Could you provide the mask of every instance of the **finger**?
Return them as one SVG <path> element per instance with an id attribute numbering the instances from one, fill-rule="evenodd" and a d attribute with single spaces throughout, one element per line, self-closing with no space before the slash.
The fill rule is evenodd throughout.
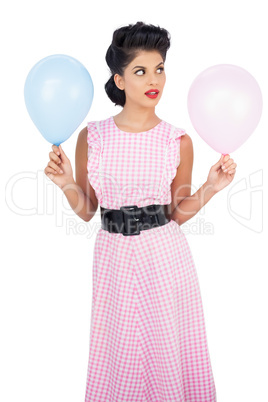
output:
<path id="1" fill-rule="evenodd" d="M 222 161 L 221 163 L 223 155 L 221 155 L 220 160 L 219 158 L 218 162 L 215 162 L 217 163 L 213 165 L 212 168 L 214 170 L 216 170 L 220 168 Z"/>
<path id="2" fill-rule="evenodd" d="M 53 169 L 48 167 L 47 166 L 44 170 L 44 172 L 48 178 L 51 178 L 49 179 L 54 180 L 55 177 L 53 173 Z"/>
<path id="3" fill-rule="evenodd" d="M 224 158 L 224 154 L 221 154 L 221 158 L 220 156 L 219 162 L 222 162 Z"/>
<path id="4" fill-rule="evenodd" d="M 229 172 L 227 173 L 232 175 L 236 173 L 236 169 L 232 169 L 228 171 Z"/>
<path id="5" fill-rule="evenodd" d="M 232 160 L 230 158 L 227 162 L 223 162 L 221 167 L 222 167 L 223 172 L 226 168 L 227 168 L 232 164 Z"/>
<path id="6" fill-rule="evenodd" d="M 60 155 L 60 151 L 58 147 L 59 146 L 57 146 L 53 144 L 52 146 L 52 150 L 58 155 Z"/>
<path id="7" fill-rule="evenodd" d="M 47 174 L 52 173 L 53 175 L 57 175 L 58 174 L 53 168 L 47 167 L 45 173 Z"/>
<path id="8" fill-rule="evenodd" d="M 223 159 L 222 162 L 224 164 L 230 159 L 230 155 L 228 154 L 226 154 Z"/>
<path id="9" fill-rule="evenodd" d="M 60 158 L 61 157 L 59 157 L 54 153 L 56 152 L 50 152 L 49 154 L 50 160 L 54 161 L 56 164 L 60 164 L 62 162 Z"/>
<path id="10" fill-rule="evenodd" d="M 56 163 L 52 161 L 51 160 L 48 164 L 48 166 L 54 169 L 56 173 L 62 174 L 63 172 L 57 164 L 56 166 Z"/>
<path id="11" fill-rule="evenodd" d="M 230 169 L 231 168 L 235 168 L 237 166 L 236 163 L 232 162 L 234 161 L 232 159 L 229 164 L 229 160 L 228 163 L 227 161 L 226 168 Z"/>
<path id="12" fill-rule="evenodd" d="M 225 162 L 223 163 L 226 165 L 228 165 L 229 163 L 229 165 L 235 161 L 231 158 L 230 158 Z"/>
<path id="13" fill-rule="evenodd" d="M 49 173 L 54 175 L 58 174 L 57 173 L 54 169 L 50 167 L 46 167 L 45 172 L 46 174 L 50 174 Z"/>
<path id="14" fill-rule="evenodd" d="M 228 162 L 230 161 L 226 162 L 228 163 L 222 166 L 222 170 L 225 172 L 230 170 L 231 169 L 235 168 L 238 166 L 234 163 L 232 163 L 232 159 L 230 163 Z"/>
<path id="15" fill-rule="evenodd" d="M 53 174 L 49 173 L 46 175 L 53 181 L 55 177 Z"/>
<path id="16" fill-rule="evenodd" d="M 219 165 L 217 164 L 221 165 L 222 164 L 225 157 L 224 153 L 223 155 L 222 153 L 221 156 L 219 160 L 216 165 Z"/>
<path id="17" fill-rule="evenodd" d="M 69 160 L 62 148 L 61 145 L 59 147 L 61 159 L 62 159 L 62 162 L 65 162 Z"/>

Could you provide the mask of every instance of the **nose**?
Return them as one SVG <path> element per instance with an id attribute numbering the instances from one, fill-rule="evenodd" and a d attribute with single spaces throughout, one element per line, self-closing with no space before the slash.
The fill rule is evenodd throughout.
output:
<path id="1" fill-rule="evenodd" d="M 152 86 L 157 84 L 158 82 L 159 77 L 158 77 L 156 73 L 152 72 L 154 73 L 147 73 L 147 83 L 148 85 L 152 85 Z"/>

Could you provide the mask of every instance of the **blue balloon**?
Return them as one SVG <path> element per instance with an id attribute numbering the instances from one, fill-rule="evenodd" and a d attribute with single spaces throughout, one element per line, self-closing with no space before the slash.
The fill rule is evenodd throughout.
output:
<path id="1" fill-rule="evenodd" d="M 77 60 L 69 56 L 60 54 L 57 54 L 46 57 L 33 66 L 26 79 L 24 90 L 24 97 L 27 110 L 33 122 L 45 139 L 51 143 L 58 146 L 69 138 L 80 125 L 90 110 L 94 94 L 94 89 L 92 80 L 90 75 L 86 68 Z"/>

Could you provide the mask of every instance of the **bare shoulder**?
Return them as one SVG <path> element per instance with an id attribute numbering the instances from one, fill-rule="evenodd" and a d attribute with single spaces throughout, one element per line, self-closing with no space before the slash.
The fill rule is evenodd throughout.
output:
<path id="1" fill-rule="evenodd" d="M 87 126 L 80 131 L 77 139 L 76 150 L 76 172 L 81 169 L 85 169 L 85 164 L 87 161 L 87 134 L 88 136 Z"/>
<path id="2" fill-rule="evenodd" d="M 180 158 L 181 162 L 183 162 L 187 160 L 188 162 L 192 160 L 193 158 L 193 143 L 191 138 L 186 132 L 185 134 L 181 136 L 180 151 Z"/>
<path id="3" fill-rule="evenodd" d="M 83 128 L 80 132 L 77 139 L 77 144 L 79 143 L 83 143 L 87 142 L 88 130 L 87 126 Z"/>
<path id="4" fill-rule="evenodd" d="M 78 160 L 82 157 L 83 154 L 84 158 L 87 158 L 87 141 L 88 131 L 87 126 L 80 131 L 77 139 L 76 150 L 76 156 Z"/>
<path id="5" fill-rule="evenodd" d="M 95 193 L 94 189 L 89 182 L 88 177 L 87 167 L 88 157 L 88 146 L 87 142 L 88 130 L 87 126 L 80 131 L 77 139 L 75 160 L 76 172 L 76 182 L 84 192 L 88 196 L 92 202 L 94 206 L 96 211 L 98 207 L 98 200 Z"/>
<path id="6" fill-rule="evenodd" d="M 191 137 L 186 133 L 181 136 L 181 143 L 180 147 L 185 151 L 190 151 L 193 147 L 193 145 Z"/>
<path id="7" fill-rule="evenodd" d="M 181 138 L 182 142 L 188 143 L 192 143 L 192 140 L 190 136 L 186 133 L 182 135 Z"/>

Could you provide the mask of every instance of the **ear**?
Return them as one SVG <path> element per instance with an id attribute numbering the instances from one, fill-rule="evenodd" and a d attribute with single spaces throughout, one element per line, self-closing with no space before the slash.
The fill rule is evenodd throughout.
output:
<path id="1" fill-rule="evenodd" d="M 120 90 L 124 90 L 124 81 L 123 77 L 118 74 L 115 74 L 114 77 L 114 81 L 116 85 Z"/>

